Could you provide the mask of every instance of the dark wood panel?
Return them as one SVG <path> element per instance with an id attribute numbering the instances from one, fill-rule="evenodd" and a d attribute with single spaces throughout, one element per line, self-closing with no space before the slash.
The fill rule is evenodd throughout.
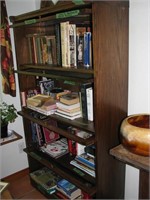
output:
<path id="1" fill-rule="evenodd" d="M 140 170 L 140 174 L 139 185 L 139 199 L 150 199 L 150 173 L 146 171 L 142 170 Z"/>
<path id="2" fill-rule="evenodd" d="M 109 149 L 115 145 L 119 144 L 118 133 L 119 135 L 119 128 L 121 120 L 127 115 L 127 89 L 128 85 L 127 81 L 128 75 L 128 2 L 124 3 L 111 1 L 109 2 L 95 2 L 93 6 L 93 37 L 94 59 L 95 83 L 95 124 L 97 147 L 97 183 L 97 198 L 124 198 L 124 182 L 125 172 L 124 165 L 120 163 L 114 159 L 109 155 Z"/>

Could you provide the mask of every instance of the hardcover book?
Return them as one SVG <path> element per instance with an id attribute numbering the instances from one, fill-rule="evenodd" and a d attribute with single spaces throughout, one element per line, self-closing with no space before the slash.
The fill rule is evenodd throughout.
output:
<path id="1" fill-rule="evenodd" d="M 79 67 L 83 67 L 84 65 L 84 34 L 86 31 L 86 27 L 76 27 L 76 33 L 77 37 L 76 35 L 77 40 L 76 44 L 77 48 L 76 47 L 77 51 L 77 66 Z"/>
<path id="2" fill-rule="evenodd" d="M 82 108 L 82 117 L 87 120 L 88 120 L 88 115 L 87 100 L 87 91 L 86 93 L 87 88 L 91 88 L 92 87 L 92 83 L 90 82 L 88 83 L 83 83 L 81 86 L 81 94 Z"/>
<path id="3" fill-rule="evenodd" d="M 56 24 L 55 26 L 56 40 L 56 55 L 57 63 L 60 67 L 62 65 L 61 52 L 61 41 L 60 43 L 61 39 L 60 28 L 60 24 Z"/>
<path id="4" fill-rule="evenodd" d="M 54 113 L 56 110 L 56 101 L 51 97 L 47 95 L 43 95 L 39 94 L 27 99 L 27 107 L 40 113 L 45 115 L 49 115 L 54 114 Z"/>
<path id="5" fill-rule="evenodd" d="M 84 67 L 89 68 L 91 64 L 91 60 L 90 62 L 91 56 L 91 32 L 85 32 L 84 35 Z"/>
<path id="6" fill-rule="evenodd" d="M 49 143 L 54 141 L 58 139 L 59 139 L 60 135 L 59 137 L 59 134 L 44 127 L 42 127 L 44 135 L 45 141 L 45 143 Z"/>
<path id="7" fill-rule="evenodd" d="M 42 126 L 36 123 L 36 129 L 37 135 L 39 146 L 41 146 L 45 144 L 45 139 L 43 131 Z"/>
<path id="8" fill-rule="evenodd" d="M 68 94 L 67 94 L 60 97 L 60 102 L 65 104 L 68 105 L 72 105 L 78 103 L 79 103 L 79 94 L 75 92 L 73 92 Z"/>
<path id="9" fill-rule="evenodd" d="M 56 109 L 52 109 L 51 111 L 51 109 L 47 111 L 48 110 L 46 110 L 41 107 L 37 107 L 29 105 L 27 106 L 30 110 L 31 109 L 40 113 L 47 116 L 54 114 L 56 111 Z"/>
<path id="10" fill-rule="evenodd" d="M 76 68 L 77 65 L 76 60 L 76 25 L 74 24 L 69 24 L 69 41 L 70 55 L 70 67 L 75 68 Z"/>
<path id="11" fill-rule="evenodd" d="M 47 101 L 51 99 L 51 97 L 47 95 L 37 94 L 39 95 L 36 95 L 27 99 L 27 106 L 29 106 L 29 105 L 37 107 L 37 106 L 41 106 Z"/>
<path id="12" fill-rule="evenodd" d="M 61 22 L 60 25 L 61 41 L 61 45 L 62 61 L 62 67 L 68 67 L 66 68 L 70 67 L 70 56 L 69 41 L 69 21 L 65 22 Z"/>

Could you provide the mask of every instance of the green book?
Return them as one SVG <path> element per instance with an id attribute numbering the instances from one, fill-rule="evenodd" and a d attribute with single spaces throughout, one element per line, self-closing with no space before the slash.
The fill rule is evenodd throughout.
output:
<path id="1" fill-rule="evenodd" d="M 54 172 L 49 169 L 45 167 L 43 168 L 38 170 L 31 173 L 30 174 L 31 179 L 33 180 L 46 191 L 51 194 L 51 193 L 55 192 L 55 190 L 57 183 L 60 179 L 60 177 L 54 173 Z"/>

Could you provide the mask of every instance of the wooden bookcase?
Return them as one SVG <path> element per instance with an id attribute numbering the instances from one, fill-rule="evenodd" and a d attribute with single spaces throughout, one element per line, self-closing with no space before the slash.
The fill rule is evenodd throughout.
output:
<path id="1" fill-rule="evenodd" d="M 89 132 L 93 135 L 90 139 L 84 140 L 74 135 L 71 135 L 66 131 L 59 127 L 54 127 L 47 122 L 34 118 L 30 114 L 30 109 L 23 107 L 19 113 L 23 118 L 26 142 L 27 147 L 25 150 L 28 156 L 30 173 L 42 166 L 46 166 L 64 178 L 68 180 L 84 191 L 89 193 L 93 198 L 100 199 L 106 198 L 109 199 L 120 199 L 124 197 L 124 190 L 125 170 L 124 165 L 116 160 L 109 154 L 109 150 L 119 144 L 119 128 L 121 121 L 127 116 L 128 74 L 128 21 L 129 1 L 84 1 L 83 4 L 77 5 L 70 1 L 59 2 L 55 5 L 17 16 L 10 17 L 14 34 L 16 52 L 17 66 L 16 74 L 18 73 L 20 93 L 35 88 L 37 83 L 36 76 L 40 77 L 44 76 L 53 79 L 60 84 L 57 84 L 65 89 L 70 89 L 74 91 L 79 91 L 81 83 L 93 80 L 94 84 L 94 122 L 86 121 L 82 119 L 70 120 L 54 115 L 49 116 L 50 119 L 54 119 L 59 123 L 77 128 Z M 30 58 L 27 39 L 27 34 L 42 33 L 51 35 L 55 35 L 55 25 L 65 21 L 69 21 L 78 24 L 86 24 L 91 27 L 92 33 L 92 57 L 93 63 L 91 68 L 87 69 L 83 67 L 71 68 L 64 68 L 61 66 L 30 63 L 29 56 Z M 30 121 L 35 122 L 56 132 L 65 137 L 87 146 L 94 143 L 96 147 L 96 179 L 86 174 L 83 176 L 74 172 L 73 167 L 69 164 L 71 157 L 66 155 L 57 159 L 53 159 L 41 152 L 35 150 L 32 144 L 32 139 Z M 76 16 L 72 16 L 65 18 L 57 18 L 55 14 L 78 10 L 79 14 Z M 52 197 L 48 196 L 48 198 L 54 198 L 54 194 Z M 75 84 L 69 84 L 73 82 Z"/>

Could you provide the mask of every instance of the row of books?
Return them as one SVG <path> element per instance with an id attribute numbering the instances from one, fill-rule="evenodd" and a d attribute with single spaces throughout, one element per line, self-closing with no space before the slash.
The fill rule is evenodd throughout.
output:
<path id="1" fill-rule="evenodd" d="M 35 33 L 36 34 L 28 34 L 27 37 L 28 42 L 28 46 L 30 57 L 30 63 L 37 64 L 52 64 L 56 65 L 57 64 L 56 53 L 56 37 L 53 35 L 47 35 Z"/>
<path id="2" fill-rule="evenodd" d="M 21 92 L 21 96 L 22 106 L 26 106 L 43 114 L 48 115 L 54 114 L 57 110 L 56 114 L 72 120 L 81 117 L 84 119 L 92 121 L 94 120 L 93 109 L 93 84 L 92 82 L 82 83 L 80 87 L 80 91 L 78 93 L 76 92 L 72 92 L 69 90 L 64 90 L 61 88 L 56 87 L 55 84 L 54 80 L 45 78 L 39 79 L 39 77 L 37 77 L 37 87 L 34 89 L 26 91 Z M 43 101 L 44 103 L 46 105 L 43 105 Z"/>
<path id="3" fill-rule="evenodd" d="M 63 67 L 70 67 L 77 68 L 78 66 L 80 67 L 84 67 L 88 68 L 92 66 L 92 47 L 91 43 L 92 39 L 91 35 L 91 31 L 89 27 L 77 27 L 76 24 L 72 24 L 68 22 L 70 21 L 68 21 L 60 23 L 61 44 L 62 66 Z"/>
<path id="4" fill-rule="evenodd" d="M 47 127 L 44 127 L 36 123 L 31 121 L 31 125 L 32 137 L 32 142 L 39 145 L 39 146 L 43 146 L 44 145 L 52 142 L 60 138 L 59 134 L 46 128 Z M 54 120 L 51 119 L 47 122 L 49 122 L 49 124 L 55 127 L 57 127 L 57 122 Z"/>
<path id="5" fill-rule="evenodd" d="M 39 64 L 45 64 L 62 65 L 62 67 L 75 68 L 80 67 L 84 67 L 88 68 L 92 66 L 92 47 L 91 43 L 92 39 L 91 31 L 90 27 L 79 27 L 75 25 L 77 24 L 70 24 L 69 21 L 65 21 L 67 22 L 61 22 L 60 24 L 56 24 L 55 31 L 56 31 L 55 35 L 46 35 L 43 33 L 28 34 L 26 37 L 27 39 L 30 58 L 30 63 Z"/>
<path id="6" fill-rule="evenodd" d="M 30 173 L 30 177 L 45 194 L 46 191 L 46 194 L 56 194 L 54 195 L 58 197 L 58 199 L 68 199 L 72 200 L 77 199 L 89 199 L 91 198 L 87 193 L 83 192 L 73 184 L 67 180 L 62 178 L 53 172 L 53 171 L 46 167 L 44 167 L 42 168 Z"/>
<path id="7" fill-rule="evenodd" d="M 77 93 L 69 91 L 64 91 L 56 94 L 57 97 L 59 94 L 59 100 L 58 100 L 51 95 L 47 95 L 39 94 L 35 95 L 24 100 L 25 96 L 22 95 L 23 101 L 25 102 L 24 105 L 25 105 L 29 108 L 43 114 L 48 115 L 55 114 L 71 120 L 82 117 L 84 119 L 92 121 L 94 120 L 93 113 L 93 88 L 88 86 L 91 86 L 91 84 L 83 84 L 81 87 L 81 93 Z"/>
<path id="8" fill-rule="evenodd" d="M 85 150 L 86 146 L 79 143 L 73 140 L 69 139 L 68 140 L 68 146 L 70 155 L 75 155 L 73 156 L 79 155 L 85 152 Z M 80 130 L 74 127 L 70 126 L 69 125 L 68 130 L 69 133 L 77 136 L 84 139 L 90 138 L 92 135 L 92 134 L 82 130 Z"/>
<path id="9" fill-rule="evenodd" d="M 44 127 L 36 123 L 31 121 L 32 138 L 32 142 L 36 144 L 42 151 L 50 155 L 51 157 L 56 158 L 57 158 L 67 153 L 70 153 L 70 155 L 78 156 L 85 152 L 90 153 L 90 147 L 85 147 L 87 146 L 78 143 L 70 139 L 67 139 L 67 140 L 63 138 L 60 139 L 60 135 L 58 133 Z M 71 126 L 70 125 L 67 129 L 70 134 L 73 134 L 81 138 L 86 139 L 91 137 L 93 135 L 85 131 L 80 130 Z M 53 126 L 56 127 L 57 127 L 57 122 L 54 120 L 53 119 L 49 119 L 48 123 Z M 32 113 L 32 115 L 36 115 L 36 113 Z M 56 151 L 53 150 L 55 149 Z"/>

